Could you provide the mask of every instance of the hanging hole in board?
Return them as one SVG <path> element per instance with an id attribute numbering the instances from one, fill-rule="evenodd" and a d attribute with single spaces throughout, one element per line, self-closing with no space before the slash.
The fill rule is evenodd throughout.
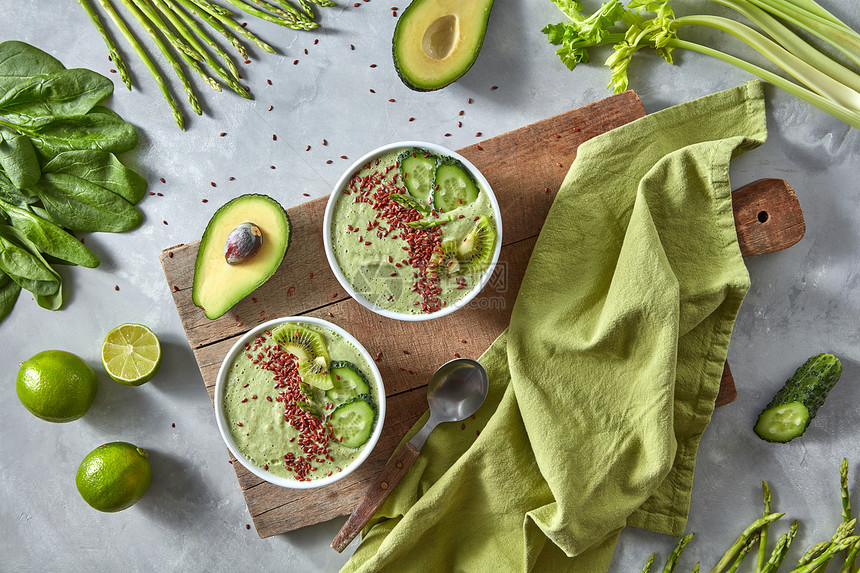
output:
<path id="1" fill-rule="evenodd" d="M 764 223 L 768 221 L 769 217 L 769 214 L 765 211 L 760 211 L 757 216 L 757 218 L 760 223 Z"/>

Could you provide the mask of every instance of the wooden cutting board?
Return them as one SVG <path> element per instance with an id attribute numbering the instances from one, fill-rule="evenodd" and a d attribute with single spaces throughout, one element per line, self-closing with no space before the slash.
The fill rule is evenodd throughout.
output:
<path id="1" fill-rule="evenodd" d="M 478 358 L 506 327 L 530 254 L 555 195 L 582 142 L 645 115 L 642 103 L 634 92 L 628 91 L 459 150 L 486 176 L 496 194 L 502 211 L 504 242 L 499 263 L 489 284 L 471 304 L 446 317 L 420 322 L 403 322 L 380 317 L 346 296 L 327 265 L 322 242 L 322 224 L 327 196 L 289 209 L 294 239 L 283 264 L 270 280 L 217 320 L 209 320 L 191 301 L 194 267 L 199 241 L 163 250 L 161 261 L 171 293 L 211 398 L 220 363 L 237 338 L 258 324 L 274 318 L 295 315 L 313 316 L 334 322 L 353 334 L 376 359 L 387 390 L 387 412 L 382 435 L 372 455 L 361 467 L 337 483 L 315 490 L 290 490 L 264 482 L 231 459 L 259 537 L 267 537 L 351 513 L 405 433 L 426 410 L 426 383 L 439 365 L 458 356 Z M 790 246 L 804 234 L 803 222 L 794 192 L 782 180 L 763 180 L 736 192 L 735 213 L 741 247 L 745 255 L 769 252 Z M 737 393 L 727 364 L 717 406 L 731 402 Z"/>

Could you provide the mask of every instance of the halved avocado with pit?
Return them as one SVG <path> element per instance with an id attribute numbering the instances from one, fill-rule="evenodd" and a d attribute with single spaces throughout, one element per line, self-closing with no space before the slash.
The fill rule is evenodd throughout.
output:
<path id="1" fill-rule="evenodd" d="M 410 88 L 417 91 L 431 91 L 445 87 L 466 73 L 476 60 L 483 43 L 493 0 L 413 0 L 399 18 L 395 30 L 392 44 L 395 67 L 402 81 Z"/>
<path id="2" fill-rule="evenodd" d="M 192 295 L 193 304 L 203 308 L 207 317 L 213 319 L 220 317 L 242 299 L 264 283 L 275 273 L 283 260 L 291 240 L 291 225 L 288 215 L 277 201 L 265 195 L 250 194 L 237 197 L 219 208 L 210 220 L 202 237 L 196 261 Z M 228 264 L 225 255 L 225 242 L 232 231 L 242 224 L 249 222 L 258 227 L 262 234 L 262 244 L 253 256 L 238 264 Z"/>

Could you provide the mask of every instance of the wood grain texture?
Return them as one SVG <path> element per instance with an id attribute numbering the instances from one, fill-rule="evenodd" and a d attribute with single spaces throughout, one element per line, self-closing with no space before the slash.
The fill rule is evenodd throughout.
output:
<path id="1" fill-rule="evenodd" d="M 349 514 L 376 479 L 398 442 L 426 410 L 426 385 L 436 367 L 457 356 L 477 359 L 506 327 L 534 244 L 556 192 L 583 141 L 645 115 L 642 104 L 634 92 L 626 92 L 459 150 L 485 174 L 499 200 L 504 226 L 501 258 L 488 285 L 469 305 L 450 315 L 430 321 L 405 322 L 382 318 L 345 295 L 327 264 L 322 243 L 322 220 L 327 198 L 320 198 L 288 210 L 295 238 L 281 267 L 272 278 L 219 319 L 209 320 L 191 301 L 194 266 L 199 242 L 163 250 L 161 260 L 166 279 L 210 397 L 221 361 L 237 338 L 255 326 L 274 318 L 298 315 L 313 316 L 334 322 L 353 334 L 377 361 L 387 393 L 387 413 L 379 443 L 364 464 L 339 482 L 315 490 L 290 490 L 266 483 L 232 461 L 259 537 L 267 537 Z M 748 196 L 755 210 L 765 205 L 772 218 L 768 228 L 776 228 L 777 213 L 796 214 L 800 211 L 771 209 L 764 197 L 773 184 L 762 184 Z M 745 255 L 763 253 L 779 244 L 751 238 L 742 242 Z M 731 390 L 722 397 L 732 396 L 734 385 L 727 367 L 723 386 Z M 750 222 L 743 232 L 754 238 L 762 230 Z"/>
<path id="2" fill-rule="evenodd" d="M 340 554 L 360 532 L 388 497 L 393 489 L 401 480 L 419 455 L 419 451 L 411 443 L 407 443 L 395 453 L 380 473 L 376 481 L 368 490 L 360 503 L 351 514 L 332 542 L 331 547 Z"/>
<path id="3" fill-rule="evenodd" d="M 805 223 L 800 206 L 794 191 L 788 183 L 779 179 L 761 179 L 733 192 L 733 207 L 740 248 L 745 256 L 774 252 L 785 249 L 797 243 L 805 233 Z"/>

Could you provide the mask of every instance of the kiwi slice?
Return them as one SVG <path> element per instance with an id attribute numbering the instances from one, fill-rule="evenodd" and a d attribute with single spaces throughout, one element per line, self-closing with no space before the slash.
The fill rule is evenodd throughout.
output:
<path id="1" fill-rule="evenodd" d="M 329 355 L 322 335 L 314 331 L 295 323 L 284 323 L 276 328 L 272 333 L 273 338 L 283 350 L 296 356 L 299 373 L 306 384 L 323 390 L 327 390 L 333 387 L 329 372 Z"/>
<path id="2" fill-rule="evenodd" d="M 434 271 L 438 274 L 444 274 L 451 275 L 457 273 L 460 269 L 461 265 L 457 255 L 458 241 L 451 239 L 442 242 L 440 246 L 441 252 L 437 251 L 434 253 L 433 260 L 435 263 Z"/>
<path id="3" fill-rule="evenodd" d="M 471 229 L 457 246 L 455 251 L 456 257 L 471 273 L 479 273 L 486 269 L 492 261 L 497 237 L 496 229 L 491 219 L 486 215 L 482 215 Z"/>

